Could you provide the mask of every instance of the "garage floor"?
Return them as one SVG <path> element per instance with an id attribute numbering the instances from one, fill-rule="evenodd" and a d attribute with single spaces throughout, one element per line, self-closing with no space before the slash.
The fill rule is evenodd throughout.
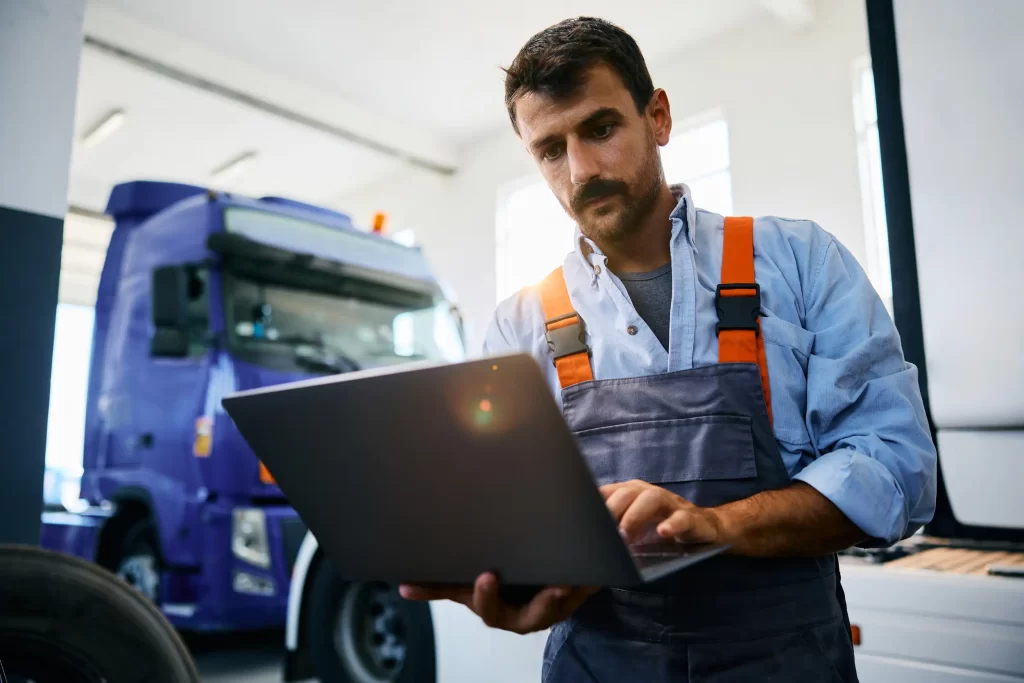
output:
<path id="1" fill-rule="evenodd" d="M 269 631 L 242 635 L 220 636 L 187 636 L 186 641 L 195 659 L 204 683 L 281 683 L 284 645 L 284 631 Z"/>

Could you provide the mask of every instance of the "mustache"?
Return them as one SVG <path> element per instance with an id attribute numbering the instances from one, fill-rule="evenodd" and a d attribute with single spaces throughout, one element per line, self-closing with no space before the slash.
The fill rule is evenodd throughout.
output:
<path id="1" fill-rule="evenodd" d="M 595 178 L 576 189 L 572 195 L 570 203 L 574 213 L 581 213 L 586 203 L 593 200 L 612 196 L 616 194 L 628 195 L 628 185 L 623 181 Z"/>

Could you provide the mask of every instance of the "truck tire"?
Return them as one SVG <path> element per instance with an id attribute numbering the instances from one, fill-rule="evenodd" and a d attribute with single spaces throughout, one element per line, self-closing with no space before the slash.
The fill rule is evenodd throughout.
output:
<path id="1" fill-rule="evenodd" d="M 143 519 L 134 523 L 125 534 L 121 542 L 115 569 L 115 574 L 155 604 L 160 603 L 160 580 L 162 565 L 157 547 L 155 527 L 150 519 Z"/>
<path id="2" fill-rule="evenodd" d="M 435 642 L 429 605 L 403 600 L 395 587 L 377 583 L 345 582 L 339 579 L 330 564 L 325 560 L 316 572 L 307 601 L 305 628 L 316 675 L 322 683 L 436 683 Z"/>
<path id="3" fill-rule="evenodd" d="M 69 683 L 137 683 L 142 680 L 157 683 L 199 683 L 200 679 L 190 655 L 179 636 L 154 605 L 108 571 L 78 558 L 33 547 L 0 545 L 0 662 L 7 681 L 59 681 Z"/>

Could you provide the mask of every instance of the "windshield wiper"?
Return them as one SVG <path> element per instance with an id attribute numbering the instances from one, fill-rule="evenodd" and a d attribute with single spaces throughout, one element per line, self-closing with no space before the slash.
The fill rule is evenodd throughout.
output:
<path id="1" fill-rule="evenodd" d="M 359 368 L 353 364 L 350 364 L 343 361 L 339 362 L 333 362 L 326 359 L 307 356 L 296 353 L 295 360 L 296 364 L 307 369 L 319 372 L 326 372 L 336 374 L 341 374 L 358 370 Z"/>
<path id="2" fill-rule="evenodd" d="M 415 352 L 410 354 L 400 354 L 393 352 L 385 352 L 377 351 L 367 353 L 367 355 L 373 358 L 385 358 L 389 359 L 396 358 L 413 361 L 420 360 L 429 360 L 430 356 L 427 354 L 419 352 Z"/>
<path id="3" fill-rule="evenodd" d="M 361 368 L 355 360 L 325 344 L 319 339 L 297 335 L 281 336 L 277 341 L 295 345 L 294 354 L 295 362 L 301 366 L 314 370 L 336 373 L 356 372 Z"/>

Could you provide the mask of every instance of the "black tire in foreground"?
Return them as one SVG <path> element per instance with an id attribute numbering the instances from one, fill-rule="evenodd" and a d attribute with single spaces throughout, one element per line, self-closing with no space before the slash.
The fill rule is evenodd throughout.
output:
<path id="1" fill-rule="evenodd" d="M 376 583 L 344 582 L 338 578 L 327 561 L 320 565 L 313 578 L 304 627 L 308 636 L 313 665 L 317 676 L 324 683 L 436 683 L 436 661 L 433 625 L 429 606 L 424 603 L 405 601 L 398 593 L 396 587 Z"/>
<path id="2" fill-rule="evenodd" d="M 33 681 L 37 683 L 199 683 L 200 679 L 190 654 L 179 636 L 155 606 L 140 593 L 106 570 L 74 557 L 33 547 L 0 545 L 0 664 L 7 681 Z"/>

